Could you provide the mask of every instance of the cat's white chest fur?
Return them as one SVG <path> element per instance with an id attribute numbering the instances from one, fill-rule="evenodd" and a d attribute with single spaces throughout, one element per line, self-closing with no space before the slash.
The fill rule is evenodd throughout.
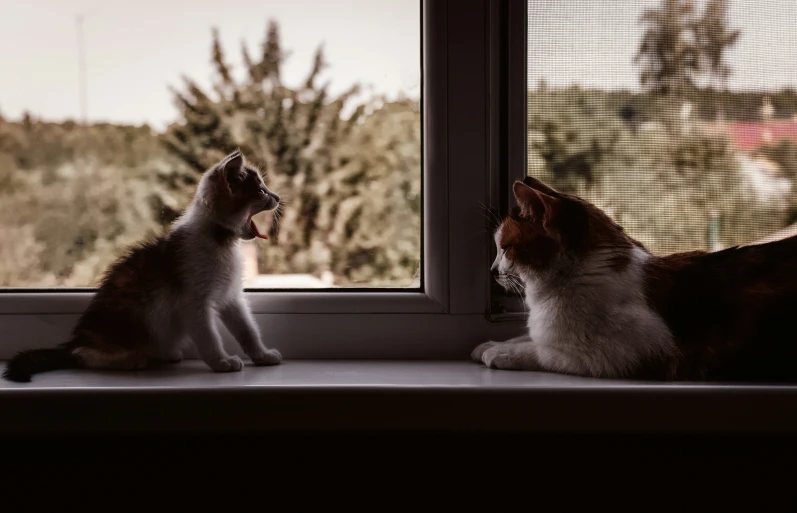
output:
<path id="1" fill-rule="evenodd" d="M 648 307 L 644 292 L 643 265 L 649 254 L 634 248 L 630 264 L 623 271 L 611 271 L 605 264 L 608 255 L 596 255 L 585 264 L 583 273 L 577 276 L 551 277 L 526 281 L 526 297 L 529 313 L 527 325 L 537 361 L 546 369 L 592 376 L 620 377 L 625 375 L 646 358 L 671 355 L 676 349 L 671 333 L 661 317 Z"/>

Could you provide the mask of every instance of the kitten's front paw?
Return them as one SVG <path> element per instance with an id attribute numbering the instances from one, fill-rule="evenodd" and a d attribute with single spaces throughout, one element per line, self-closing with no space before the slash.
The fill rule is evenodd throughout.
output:
<path id="1" fill-rule="evenodd" d="M 479 345 L 473 350 L 471 354 L 471 358 L 475 361 L 481 363 L 483 360 L 483 354 L 489 349 L 499 344 L 499 342 L 492 341 L 488 341 Z"/>
<path id="2" fill-rule="evenodd" d="M 251 357 L 253 362 L 256 366 L 268 366 L 277 365 L 281 363 L 282 359 L 282 355 L 278 350 L 274 349 L 268 349 L 263 352 L 257 355 Z"/>
<path id="3" fill-rule="evenodd" d="M 216 372 L 237 372 L 242 370 L 244 366 L 243 361 L 237 356 L 229 356 L 212 362 L 208 363 L 212 370 Z"/>

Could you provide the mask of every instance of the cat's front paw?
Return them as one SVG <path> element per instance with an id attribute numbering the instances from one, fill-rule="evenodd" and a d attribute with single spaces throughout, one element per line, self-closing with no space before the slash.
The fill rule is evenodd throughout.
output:
<path id="1" fill-rule="evenodd" d="M 268 349 L 258 354 L 251 357 L 253 362 L 257 366 L 271 366 L 280 364 L 282 360 L 282 355 L 278 350 L 274 349 Z"/>
<path id="2" fill-rule="evenodd" d="M 482 361 L 488 368 L 506 370 L 539 371 L 543 370 L 537 361 L 533 353 L 521 349 L 516 345 L 499 344 L 489 348 L 482 353 Z"/>
<path id="3" fill-rule="evenodd" d="M 212 370 L 216 372 L 237 372 L 242 370 L 244 366 L 243 361 L 237 356 L 228 356 L 208 363 Z"/>
<path id="4" fill-rule="evenodd" d="M 493 346 L 486 348 L 481 355 L 481 360 L 488 368 L 509 370 L 515 368 L 512 356 L 501 348 Z"/>
<path id="5" fill-rule="evenodd" d="M 471 354 L 471 358 L 475 361 L 481 363 L 483 360 L 483 354 L 489 349 L 499 344 L 499 342 L 492 341 L 488 341 L 479 345 L 473 350 Z"/>

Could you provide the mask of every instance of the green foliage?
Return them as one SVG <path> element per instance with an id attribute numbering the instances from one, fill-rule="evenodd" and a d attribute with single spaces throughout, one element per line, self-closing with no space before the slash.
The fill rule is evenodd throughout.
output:
<path id="1" fill-rule="evenodd" d="M 695 26 L 695 7 L 694 0 L 663 0 L 658 8 L 646 9 L 639 19 L 646 27 L 636 58 L 642 65 L 640 77 L 641 84 L 660 94 L 679 93 L 684 89 L 694 84 L 700 69 L 700 50 L 690 36 Z"/>
<path id="2" fill-rule="evenodd" d="M 720 80 L 723 86 L 731 73 L 731 69 L 724 59 L 726 50 L 737 42 L 741 34 L 740 30 L 733 30 L 728 27 L 727 20 L 728 16 L 729 0 L 709 0 L 701 17 L 695 27 L 695 39 L 705 63 L 704 68 L 710 73 L 712 77 Z"/>
<path id="3" fill-rule="evenodd" d="M 271 22 L 260 55 L 256 58 L 243 46 L 244 79 L 235 80 L 215 32 L 212 52 L 216 78 L 213 93 L 204 91 L 193 81 L 185 78 L 185 89 L 174 92 L 182 119 L 169 127 L 164 139 L 167 148 L 199 174 L 233 148 L 240 148 L 249 159 L 263 166 L 270 187 L 289 200 L 280 223 L 271 223 L 270 234 L 278 245 L 261 245 L 259 259 L 264 273 L 322 273 L 328 270 L 341 279 L 340 285 L 383 281 L 409 285 L 417 268 L 420 256 L 420 112 L 417 102 L 406 100 L 386 103 L 378 98 L 366 103 L 357 103 L 358 86 L 334 97 L 329 94 L 329 84 L 319 81 L 327 65 L 320 47 L 304 81 L 298 88 L 283 84 L 280 71 L 285 60 L 276 23 Z"/>
<path id="4" fill-rule="evenodd" d="M 789 208 L 758 201 L 749 185 L 745 183 L 734 151 L 726 137 L 701 130 L 699 126 L 689 131 L 672 131 L 664 126 L 642 129 L 626 122 L 620 115 L 622 105 L 633 104 L 645 112 L 648 120 L 655 119 L 657 108 L 649 95 L 634 96 L 573 89 L 535 92 L 529 94 L 529 173 L 567 192 L 578 194 L 606 211 L 633 236 L 657 253 L 707 248 L 707 230 L 711 211 L 719 212 L 722 220 L 722 244 L 726 246 L 748 243 L 785 226 L 789 221 Z"/>
<path id="5" fill-rule="evenodd" d="M 719 80 L 723 86 L 732 71 L 724 60 L 725 52 L 739 40 L 740 31 L 729 29 L 727 22 L 728 0 L 708 0 L 701 15 L 697 12 L 695 0 L 662 0 L 657 8 L 646 9 L 639 20 L 646 28 L 635 59 L 641 65 L 640 80 L 642 85 L 657 94 L 666 95 L 671 94 L 680 97 L 695 86 L 699 77 L 704 76 Z"/>
<path id="6" fill-rule="evenodd" d="M 564 191 L 578 194 L 584 185 L 592 185 L 596 180 L 596 168 L 606 156 L 611 154 L 624 129 L 623 122 L 613 108 L 607 95 L 573 87 L 565 91 L 547 90 L 528 93 L 529 167 L 544 180 Z"/>
<path id="7" fill-rule="evenodd" d="M 633 236 L 657 253 L 663 253 L 693 249 L 707 249 L 707 232 L 711 211 L 717 212 L 722 220 L 721 243 L 725 246 L 750 243 L 787 224 L 787 212 L 757 201 L 750 186 L 744 182 L 739 165 L 727 138 L 698 132 L 681 135 L 653 131 L 623 138 L 613 158 L 606 161 L 600 172 L 603 180 L 586 197 L 603 208 Z"/>
<path id="8" fill-rule="evenodd" d="M 103 124 L 81 127 L 72 122 L 46 123 L 26 117 L 19 123 L 0 122 L 0 240 L 8 241 L 0 246 L 0 286 L 93 286 L 100 275 L 125 247 L 161 231 L 166 222 L 158 214 L 159 204 L 165 200 L 176 207 L 187 199 L 164 185 L 173 171 L 181 165 L 163 150 L 156 135 L 148 127 L 118 126 Z"/>
<path id="9" fill-rule="evenodd" d="M 797 91 L 788 87 L 775 92 L 751 91 L 743 91 L 737 92 L 721 91 L 709 88 L 701 88 L 689 92 L 689 96 L 695 104 L 696 113 L 701 120 L 715 120 L 719 112 L 723 112 L 726 120 L 741 121 L 757 121 L 761 119 L 760 111 L 765 98 L 769 98 L 774 110 L 774 118 L 778 119 L 791 118 L 797 114 Z"/>

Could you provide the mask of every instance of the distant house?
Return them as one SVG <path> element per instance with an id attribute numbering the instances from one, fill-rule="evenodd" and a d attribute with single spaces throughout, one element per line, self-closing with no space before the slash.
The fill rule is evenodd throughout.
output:
<path id="1" fill-rule="evenodd" d="M 791 139 L 797 142 L 797 122 L 793 119 L 780 120 L 740 122 L 725 122 L 724 129 L 730 137 L 733 145 L 741 151 L 747 152 L 751 152 L 764 145 L 773 145 L 778 143 L 782 139 Z"/>
<path id="2" fill-rule="evenodd" d="M 761 110 L 761 121 L 729 121 L 703 124 L 707 130 L 714 133 L 721 132 L 727 134 L 732 144 L 738 151 L 736 158 L 740 165 L 742 175 L 755 192 L 759 201 L 766 203 L 786 200 L 792 189 L 792 183 L 789 177 L 784 176 L 778 164 L 762 155 L 754 155 L 755 151 L 764 145 L 774 145 L 785 138 L 797 142 L 797 119 L 772 119 L 773 111 L 770 103 L 766 99 Z"/>
<path id="3" fill-rule="evenodd" d="M 774 119 L 775 110 L 769 97 L 765 96 L 759 110 L 760 120 L 754 121 L 741 121 L 708 123 L 707 129 L 715 132 L 719 131 L 727 133 L 736 149 L 746 153 L 750 153 L 765 145 L 774 145 L 783 139 L 790 139 L 797 142 L 797 115 L 789 119 Z"/>

